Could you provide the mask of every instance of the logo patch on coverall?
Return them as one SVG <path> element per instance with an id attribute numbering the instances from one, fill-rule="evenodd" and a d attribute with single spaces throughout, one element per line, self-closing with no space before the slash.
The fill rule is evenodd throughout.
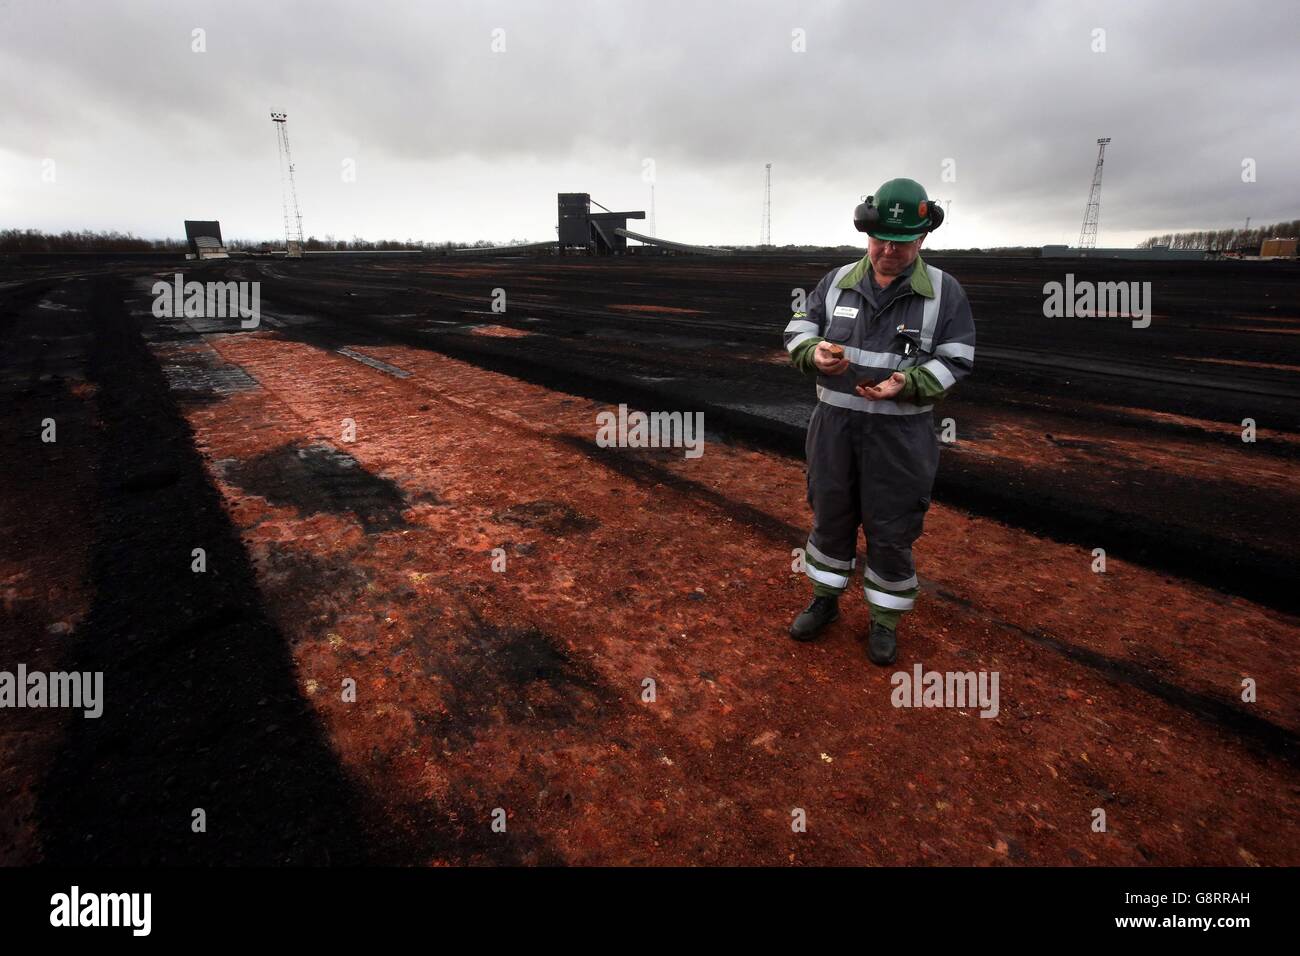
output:
<path id="1" fill-rule="evenodd" d="M 833 317 L 856 318 L 859 311 L 858 308 L 846 306 L 837 306 L 834 311 Z"/>

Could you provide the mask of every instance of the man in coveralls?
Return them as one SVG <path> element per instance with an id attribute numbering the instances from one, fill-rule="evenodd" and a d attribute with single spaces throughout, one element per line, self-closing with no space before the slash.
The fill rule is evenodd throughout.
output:
<path id="1" fill-rule="evenodd" d="M 931 408 L 974 368 L 975 326 L 967 298 L 959 282 L 919 258 L 924 236 L 942 223 L 943 211 L 913 179 L 892 179 L 856 208 L 855 226 L 870 237 L 866 257 L 825 274 L 806 302 L 806 312 L 795 312 L 783 336 L 795 367 L 816 376 L 817 404 L 811 417 L 806 442 L 808 499 L 815 517 L 805 552 L 805 569 L 813 584 L 814 599 L 790 626 L 791 638 L 809 641 L 838 617 L 838 597 L 848 586 L 856 561 L 857 528 L 863 526 L 867 543 L 864 589 L 872 620 L 867 642 L 868 656 L 876 665 L 891 665 L 897 657 L 896 629 L 902 614 L 913 608 L 919 589 L 911 547 L 921 533 L 940 454 Z"/>

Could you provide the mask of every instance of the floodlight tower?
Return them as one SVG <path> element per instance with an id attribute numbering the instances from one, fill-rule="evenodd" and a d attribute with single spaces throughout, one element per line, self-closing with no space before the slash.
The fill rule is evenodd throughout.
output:
<path id="1" fill-rule="evenodd" d="M 765 193 L 760 241 L 760 245 L 765 247 L 771 245 L 771 163 L 767 163 L 765 167 L 766 171 Z"/>
<path id="2" fill-rule="evenodd" d="M 287 113 L 271 111 L 271 118 L 276 127 L 281 171 L 282 201 L 285 229 L 287 254 L 291 257 L 301 257 L 303 236 L 300 210 L 296 193 L 293 164 L 287 132 Z"/>
<path id="3" fill-rule="evenodd" d="M 1099 221 L 1099 210 L 1100 196 L 1105 146 L 1111 142 L 1111 138 L 1101 138 L 1096 141 L 1100 146 L 1088 202 L 1078 244 L 1080 249 L 1091 249 L 1095 247 Z"/>

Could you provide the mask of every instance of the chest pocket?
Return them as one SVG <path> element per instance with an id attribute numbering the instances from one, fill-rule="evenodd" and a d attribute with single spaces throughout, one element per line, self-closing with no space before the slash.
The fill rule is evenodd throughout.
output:
<path id="1" fill-rule="evenodd" d="M 828 322 L 825 337 L 828 341 L 841 343 L 846 342 L 850 339 L 858 323 L 861 310 L 858 306 L 838 305 L 828 310 Z"/>
<path id="2" fill-rule="evenodd" d="M 837 270 L 827 291 L 825 300 L 826 324 L 823 336 L 827 341 L 842 343 L 849 341 L 858 322 L 861 307 L 848 304 L 841 305 L 841 291 L 838 284 L 855 267 L 856 263 L 850 263 Z M 850 299 L 858 298 L 852 295 Z"/>

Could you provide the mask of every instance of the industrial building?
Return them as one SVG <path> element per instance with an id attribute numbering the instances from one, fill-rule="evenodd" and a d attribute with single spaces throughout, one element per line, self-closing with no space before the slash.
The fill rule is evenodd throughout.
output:
<path id="1" fill-rule="evenodd" d="M 1288 258 L 1293 259 L 1297 258 L 1297 238 L 1271 238 L 1263 240 L 1260 251 L 1260 258 Z"/>
<path id="2" fill-rule="evenodd" d="M 220 223 L 216 221 L 199 221 L 185 220 L 184 225 L 188 246 L 187 259 L 224 259 L 229 257 L 221 236 Z"/>
<path id="3" fill-rule="evenodd" d="M 558 198 L 558 241 L 560 254 L 580 250 L 599 255 L 626 253 L 626 227 L 628 219 L 646 219 L 645 211 L 615 212 L 592 200 L 588 193 L 559 193 Z M 592 213 L 592 205 L 598 206 L 603 212 Z"/>
<path id="4" fill-rule="evenodd" d="M 546 253 L 604 255 L 621 255 L 633 251 L 669 254 L 673 253 L 715 255 L 732 255 L 734 250 L 676 242 L 628 230 L 626 226 L 629 219 L 646 219 L 645 211 L 615 212 L 592 200 L 588 193 L 558 193 L 558 240 L 499 247 L 468 247 L 449 250 L 450 255 L 495 255 L 502 254 L 521 255 Z M 640 243 L 639 247 L 627 247 L 628 238 Z M 604 212 L 591 212 L 592 205 L 598 206 Z"/>

